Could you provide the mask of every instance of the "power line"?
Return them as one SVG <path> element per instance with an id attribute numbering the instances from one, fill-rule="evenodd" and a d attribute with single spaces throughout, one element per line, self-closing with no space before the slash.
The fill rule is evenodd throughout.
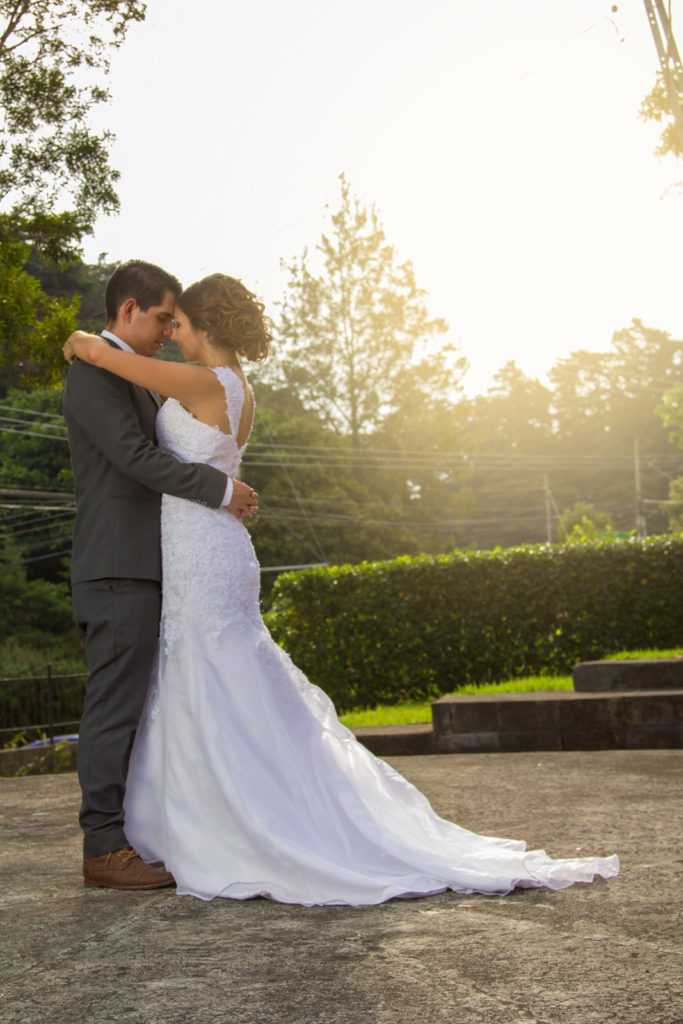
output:
<path id="1" fill-rule="evenodd" d="M 520 463 L 530 468 L 561 465 L 570 468 L 595 468 L 618 467 L 632 463 L 631 455 L 603 454 L 573 454 L 557 452 L 537 453 L 506 452 L 498 453 L 409 450 L 404 452 L 390 449 L 379 449 L 356 451 L 334 446 L 312 446 L 280 445 L 273 442 L 269 445 L 255 444 L 250 446 L 242 463 L 242 468 L 280 468 L 287 474 L 289 469 L 296 468 L 356 469 L 363 468 L 398 472 L 445 471 L 449 469 L 476 472 L 509 468 L 512 464 Z M 5 426 L 0 429 L 0 433 L 11 433 L 36 439 L 56 440 L 68 443 L 68 437 Z M 656 459 L 676 465 L 681 464 L 681 455 L 657 454 Z M 308 453 L 315 453 L 313 458 L 304 457 Z M 645 453 L 644 459 L 652 458 Z M 269 454 L 275 454 L 275 461 Z"/>
<path id="2" fill-rule="evenodd" d="M 25 415 L 40 416 L 59 420 L 63 423 L 63 417 L 61 413 L 52 413 L 24 407 L 17 407 L 10 405 L 6 405 L 4 402 L 0 401 L 0 410 L 4 410 L 8 411 L 21 413 Z"/>
<path id="3" fill-rule="evenodd" d="M 37 431 L 23 430 L 11 427 L 3 426 L 0 430 L 0 434 L 5 433 L 11 433 L 36 438 L 41 438 L 59 440 L 68 443 L 68 437 L 65 435 L 56 435 L 48 434 L 42 431 Z"/>
<path id="4" fill-rule="evenodd" d="M 31 557 L 7 563 L 0 563 L 0 569 L 3 569 L 20 566 L 40 561 L 71 555 L 71 549 L 69 548 L 61 551 L 39 556 Z"/>
<path id="5" fill-rule="evenodd" d="M 29 419 L 6 416 L 0 415 L 0 423 L 13 423 L 31 427 L 36 426 L 42 426 L 42 424 L 36 424 L 35 421 Z M 58 429 L 62 426 L 57 423 L 44 424 L 52 429 L 53 427 Z M 0 431 L 6 428 L 0 427 Z"/>

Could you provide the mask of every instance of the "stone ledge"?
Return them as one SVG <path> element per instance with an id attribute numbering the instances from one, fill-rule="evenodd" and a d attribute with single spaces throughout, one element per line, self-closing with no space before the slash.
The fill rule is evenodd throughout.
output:
<path id="1" fill-rule="evenodd" d="M 48 773 L 52 770 L 47 763 L 50 753 L 49 744 L 37 747 L 26 747 L 0 750 L 0 776 L 16 775 L 21 773 L 36 774 Z M 60 771 L 76 771 L 77 741 L 62 741 L 54 752 Z"/>
<path id="2" fill-rule="evenodd" d="M 477 752 L 504 752 L 538 750 L 656 749 L 683 747 L 683 691 L 664 690 L 645 693 L 596 694 L 567 691 L 550 691 L 543 693 L 525 693 L 446 696 L 433 703 L 434 747 L 440 753 Z"/>
<path id="3" fill-rule="evenodd" d="M 676 658 L 646 659 L 628 659 L 613 661 L 595 661 L 578 663 L 573 670 L 573 680 L 574 690 L 578 692 L 597 692 L 657 690 L 683 690 L 683 657 Z"/>
<path id="4" fill-rule="evenodd" d="M 578 693 L 570 691 L 547 691 L 540 693 L 524 693 L 445 696 L 432 704 L 433 723 L 353 728 L 351 732 L 377 757 L 430 754 L 541 751 L 586 751 L 624 749 L 683 749 L 683 689 L 632 693 Z M 0 774 L 14 774 L 29 762 L 45 754 L 45 748 L 0 751 Z M 77 743 L 66 743 L 61 770 L 76 769 Z"/>
<path id="5" fill-rule="evenodd" d="M 376 756 L 416 755 L 437 753 L 435 745 L 433 727 L 431 723 L 423 723 L 407 725 L 358 727 L 351 730 L 359 741 Z"/>

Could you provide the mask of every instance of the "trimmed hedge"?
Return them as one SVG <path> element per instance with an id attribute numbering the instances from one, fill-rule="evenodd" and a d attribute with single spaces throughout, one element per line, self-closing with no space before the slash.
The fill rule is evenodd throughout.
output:
<path id="1" fill-rule="evenodd" d="M 579 661 L 599 659 L 618 650 L 677 646 L 683 643 L 683 535 L 643 539 L 611 540 L 568 546 L 537 545 L 485 552 L 399 558 L 392 561 L 315 569 L 281 575 L 274 586 L 272 611 L 265 618 L 273 635 L 307 676 L 329 694 L 339 710 L 403 701 L 436 698 L 462 684 L 492 682 L 526 675 L 567 673 Z"/>

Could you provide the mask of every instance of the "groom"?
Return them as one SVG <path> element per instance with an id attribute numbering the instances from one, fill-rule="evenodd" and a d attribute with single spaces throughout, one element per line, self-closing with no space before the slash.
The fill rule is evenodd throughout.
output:
<path id="1" fill-rule="evenodd" d="M 128 764 L 152 669 L 158 634 L 161 598 L 160 505 L 162 492 L 226 509 L 239 517 L 257 512 L 256 492 L 209 465 L 181 463 L 155 445 L 155 417 L 160 403 L 157 395 L 77 359 L 69 369 L 63 403 L 74 475 L 77 510 L 73 541 L 71 582 L 75 622 L 84 632 L 89 673 L 78 743 L 78 771 L 82 792 L 80 823 L 84 833 L 84 885 L 126 889 L 152 889 L 174 884 L 172 876 L 162 868 L 144 863 L 125 838 L 123 804 Z M 171 330 L 175 301 L 182 288 L 176 278 L 154 265 L 137 260 L 120 265 L 109 280 L 105 297 L 108 328 L 101 333 L 112 345 L 145 356 L 154 356 Z"/>

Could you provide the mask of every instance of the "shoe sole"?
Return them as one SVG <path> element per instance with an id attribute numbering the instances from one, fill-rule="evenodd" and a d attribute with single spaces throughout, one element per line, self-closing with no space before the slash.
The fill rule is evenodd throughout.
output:
<path id="1" fill-rule="evenodd" d="M 88 887 L 107 888 L 119 891 L 141 891 L 173 887 L 176 883 L 173 881 L 159 883 L 132 885 L 131 884 L 121 885 L 87 880 L 83 880 L 83 886 Z"/>

